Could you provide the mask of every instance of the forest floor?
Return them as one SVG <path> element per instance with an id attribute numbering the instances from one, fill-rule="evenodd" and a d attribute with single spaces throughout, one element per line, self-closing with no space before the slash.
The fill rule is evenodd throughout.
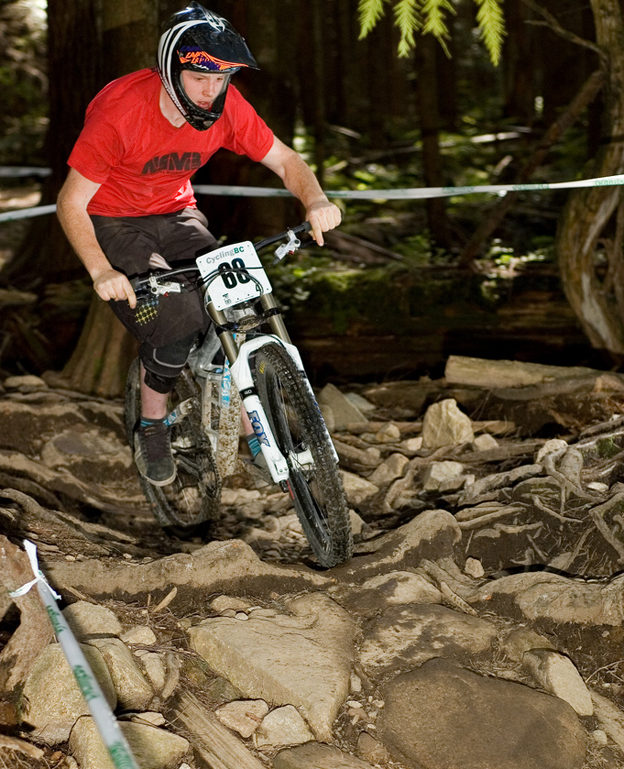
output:
<path id="1" fill-rule="evenodd" d="M 624 447 L 624 381 L 619 375 L 580 369 L 554 369 L 514 388 L 486 360 L 480 363 L 482 383 L 459 381 L 456 362 L 454 379 L 373 383 L 350 388 L 372 405 L 365 423 L 354 423 L 333 431 L 348 499 L 356 515 L 355 553 L 348 574 L 379 575 L 384 573 L 383 558 L 375 562 L 385 537 L 434 510 L 455 516 L 462 540 L 454 544 L 453 561 L 485 584 L 510 575 L 564 575 L 570 585 L 611 586 L 624 566 L 624 487 L 619 483 Z M 124 434 L 122 403 L 85 396 L 35 378 L 19 377 L 5 380 L 0 397 L 0 532 L 17 545 L 27 538 L 37 543 L 44 570 L 54 574 L 54 585 L 68 604 L 80 598 L 110 607 L 129 624 L 141 624 L 149 614 L 162 644 L 188 650 L 179 625 L 205 612 L 209 598 L 225 591 L 263 602 L 276 586 L 275 572 L 258 577 L 250 588 L 242 574 L 229 585 L 210 583 L 199 589 L 178 582 L 177 597 L 162 606 L 170 591 L 132 587 L 116 570 L 106 582 L 107 569 L 122 562 L 150 567 L 178 554 L 197 555 L 209 539 L 225 542 L 243 541 L 264 565 L 342 581 L 340 568 L 323 573 L 315 564 L 287 497 L 274 486 L 257 486 L 244 471 L 230 478 L 224 491 L 222 511 L 209 534 L 183 540 L 157 526 L 141 493 Z M 569 616 L 522 620 L 555 640 L 556 648 L 570 656 L 585 682 L 624 711 L 624 662 L 621 657 L 622 623 L 576 620 L 571 605 Z M 470 418 L 475 438 L 435 449 L 422 447 L 423 417 L 431 404 L 453 399 Z M 21 766 L 67 768 L 67 746 L 45 747 L 37 759 L 20 754 Z M 425 567 L 432 575 L 448 554 L 447 543 L 408 564 L 407 571 Z M 608 755 L 590 751 L 585 767 L 624 767 L 616 744 Z M 0 626 L 0 647 L 8 642 L 20 623 L 4 594 L 5 617 Z M 357 735 L 347 729 L 338 743 L 343 750 L 356 752 Z M 454 472 L 437 482 L 432 471 L 455 462 Z M 463 592 L 462 579 L 447 578 L 455 595 Z M 378 766 L 404 766 L 378 758 Z"/>
<path id="2" fill-rule="evenodd" d="M 482 617 L 496 615 L 502 626 L 514 620 L 541 633 L 573 661 L 586 685 L 624 712 L 624 663 L 621 652 L 624 618 L 606 620 L 597 607 L 590 620 L 577 617 L 595 600 L 582 598 L 574 605 L 575 590 L 595 588 L 607 596 L 624 568 L 624 377 L 606 372 L 564 368 L 539 376 L 519 366 L 526 379 L 509 382 L 489 361 L 479 363 L 479 381 L 449 375 L 439 380 L 383 381 L 342 387 L 370 401 L 367 423 L 349 424 L 333 431 L 349 504 L 355 515 L 355 556 L 348 565 L 324 573 L 316 564 L 288 499 L 276 486 L 260 486 L 244 470 L 227 480 L 220 513 L 208 530 L 184 540 L 158 526 L 142 494 L 125 436 L 122 401 L 90 397 L 67 389 L 58 376 L 6 378 L 0 389 L 0 535 L 19 547 L 26 538 L 37 543 L 41 564 L 68 605 L 80 599 L 110 607 L 126 626 L 143 624 L 147 616 L 162 648 L 191 655 L 182 626 L 206 616 L 208 600 L 225 592 L 261 606 L 273 605 L 279 570 L 303 590 L 297 579 L 324 579 L 345 586 L 386 576 L 390 568 L 382 555 L 389 537 L 437 510 L 455 517 L 458 535 L 451 556 L 459 571 L 440 580 L 440 570 L 449 568 L 448 544 L 442 541 L 395 568 L 422 573 L 446 590 L 445 604 L 470 614 L 473 601 Z M 207 542 L 240 543 L 254 556 L 251 585 L 242 577 L 224 583 L 187 586 L 174 569 L 168 589 L 134 586 L 117 570 L 118 564 L 155 569 L 177 556 L 200 557 Z M 511 599 L 491 611 L 462 581 L 469 572 L 482 588 L 511 576 L 564 578 L 569 589 L 557 612 L 531 617 L 519 614 Z M 39 769 L 73 769 L 67 743 L 51 746 L 0 719 L 0 766 Z M 432 449 L 419 444 L 428 407 L 452 399 L 470 419 L 475 438 Z M 346 705 L 337 719 L 335 745 L 380 767 L 413 767 L 377 750 L 366 756 L 359 748 L 362 728 Z M 621 735 L 609 733 L 609 750 L 591 742 L 583 769 L 624 768 L 624 714 Z M 360 598 L 347 592 L 327 593 L 349 608 L 362 634 L 372 614 L 384 614 L 371 591 Z M 0 585 L 0 658 L 19 628 L 21 619 Z M 0 210 L 36 205 L 39 193 L 35 186 L 0 192 Z M 26 228 L 23 220 L 0 227 L 0 261 L 7 259 Z M 13 735 L 43 752 L 30 754 L 3 747 L 2 735 Z M 500 675 L 499 658 L 492 666 L 473 666 L 491 676 Z M 583 722 L 589 734 L 604 728 L 598 720 Z M 261 755 L 247 740 L 246 746 L 267 765 L 274 756 Z M 456 472 L 435 481 L 439 467 Z M 195 691 L 192 682 L 183 678 L 179 687 Z M 204 767 L 196 753 L 189 766 Z M 614 601 L 622 612 L 620 588 Z"/>

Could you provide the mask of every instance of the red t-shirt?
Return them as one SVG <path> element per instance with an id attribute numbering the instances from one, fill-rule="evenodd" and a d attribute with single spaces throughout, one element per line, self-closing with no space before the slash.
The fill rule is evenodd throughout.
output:
<path id="1" fill-rule="evenodd" d="M 222 116 L 207 131 L 197 131 L 186 122 L 179 128 L 174 127 L 161 113 L 159 103 L 161 81 L 155 69 L 144 69 L 111 82 L 96 96 L 87 109 L 84 127 L 67 162 L 86 178 L 101 185 L 89 203 L 89 214 L 119 217 L 169 213 L 197 205 L 189 179 L 221 147 L 249 156 L 254 161 L 261 161 L 272 147 L 273 133 L 236 88 L 230 84 Z"/>

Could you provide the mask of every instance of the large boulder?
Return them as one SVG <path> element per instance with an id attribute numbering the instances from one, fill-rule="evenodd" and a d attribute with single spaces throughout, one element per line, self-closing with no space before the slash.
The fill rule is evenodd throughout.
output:
<path id="1" fill-rule="evenodd" d="M 24 689 L 24 708 L 22 714 L 22 723 L 33 726 L 33 735 L 52 746 L 66 741 L 77 719 L 90 712 L 70 667 L 59 644 L 55 643 L 45 648 L 37 658 L 26 681 Z M 82 651 L 110 706 L 114 709 L 118 702 L 109 671 L 99 651 L 91 646 L 82 645 Z"/>
<path id="2" fill-rule="evenodd" d="M 398 676 L 383 687 L 382 693 L 385 704 L 381 722 L 381 732 L 384 743 L 396 759 L 423 769 L 564 769 L 581 769 L 585 759 L 585 732 L 574 710 L 562 700 L 518 683 L 480 675 L 447 660 L 433 659 L 414 671 Z"/>

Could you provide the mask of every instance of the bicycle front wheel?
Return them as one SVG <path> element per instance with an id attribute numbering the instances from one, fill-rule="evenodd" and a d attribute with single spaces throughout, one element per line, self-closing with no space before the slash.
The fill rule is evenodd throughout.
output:
<path id="1" fill-rule="evenodd" d="M 288 464 L 289 470 L 288 487 L 303 530 L 318 561 L 323 567 L 333 567 L 352 556 L 352 539 L 349 515 L 335 457 L 328 433 L 318 407 L 305 378 L 285 349 L 276 342 L 262 346 L 255 356 L 254 375 L 258 393 L 276 441 Z"/>
<path id="2" fill-rule="evenodd" d="M 174 462 L 176 466 L 176 479 L 169 485 L 158 488 L 139 475 L 142 489 L 159 524 L 181 534 L 190 533 L 199 525 L 213 517 L 220 505 L 221 483 L 210 443 L 202 429 L 201 418 L 201 392 L 199 386 L 188 369 L 184 369 L 170 397 L 172 409 L 184 403 L 185 416 L 172 425 L 171 443 Z M 127 378 L 125 404 L 125 424 L 129 444 L 134 452 L 134 433 L 140 418 L 140 368 L 138 358 L 131 366 Z"/>

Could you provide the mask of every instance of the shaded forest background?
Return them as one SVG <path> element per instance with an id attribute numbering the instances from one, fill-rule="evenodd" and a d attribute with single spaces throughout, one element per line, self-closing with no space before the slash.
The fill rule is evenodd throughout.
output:
<path id="1" fill-rule="evenodd" d="M 552 0 L 539 6 L 519 0 L 505 0 L 506 35 L 500 67 L 492 67 L 476 30 L 475 4 L 460 0 L 449 20 L 449 58 L 431 35 L 421 37 L 408 58 L 397 57 L 399 33 L 389 12 L 363 41 L 359 39 L 358 0 L 212 0 L 209 7 L 230 19 L 246 38 L 262 70 L 237 75 L 236 83 L 280 137 L 305 155 L 327 190 L 560 181 L 621 172 L 620 68 L 617 47 L 624 39 L 620 2 Z M 425 201 L 342 202 L 344 223 L 323 252 L 310 250 L 299 261 L 272 273 L 278 296 L 290 308 L 289 323 L 317 380 L 435 374 L 450 353 L 617 367 L 624 352 L 622 266 L 623 217 L 618 187 L 597 191 L 594 203 L 584 193 L 546 192 L 515 194 L 499 200 L 480 195 Z M 87 103 L 105 83 L 130 71 L 153 64 L 161 23 L 182 4 L 168 0 L 48 0 L 46 25 L 27 12 L 28 2 L 0 1 L 0 81 L 6 108 L 0 116 L 0 164 L 51 167 L 41 189 L 41 203 L 53 202 L 66 174 L 66 159 L 79 132 Z M 0 273 L 2 284 L 15 298 L 1 303 L 0 367 L 39 373 L 53 367 L 78 390 L 118 394 L 134 347 L 102 303 L 92 298 L 89 282 L 52 216 L 0 225 L 0 245 L 15 253 Z M 289 200 L 203 197 L 198 200 L 217 236 L 242 239 L 272 233 L 300 220 L 302 212 Z M 220 153 L 195 177 L 198 183 L 277 186 L 278 180 L 263 168 L 229 153 Z M 587 296 L 574 293 L 586 284 L 596 307 L 587 315 Z M 578 244 L 588 241 L 583 264 L 573 264 Z M 5 184 L 25 190 L 32 178 Z M 595 206 L 605 221 L 596 226 Z"/>

